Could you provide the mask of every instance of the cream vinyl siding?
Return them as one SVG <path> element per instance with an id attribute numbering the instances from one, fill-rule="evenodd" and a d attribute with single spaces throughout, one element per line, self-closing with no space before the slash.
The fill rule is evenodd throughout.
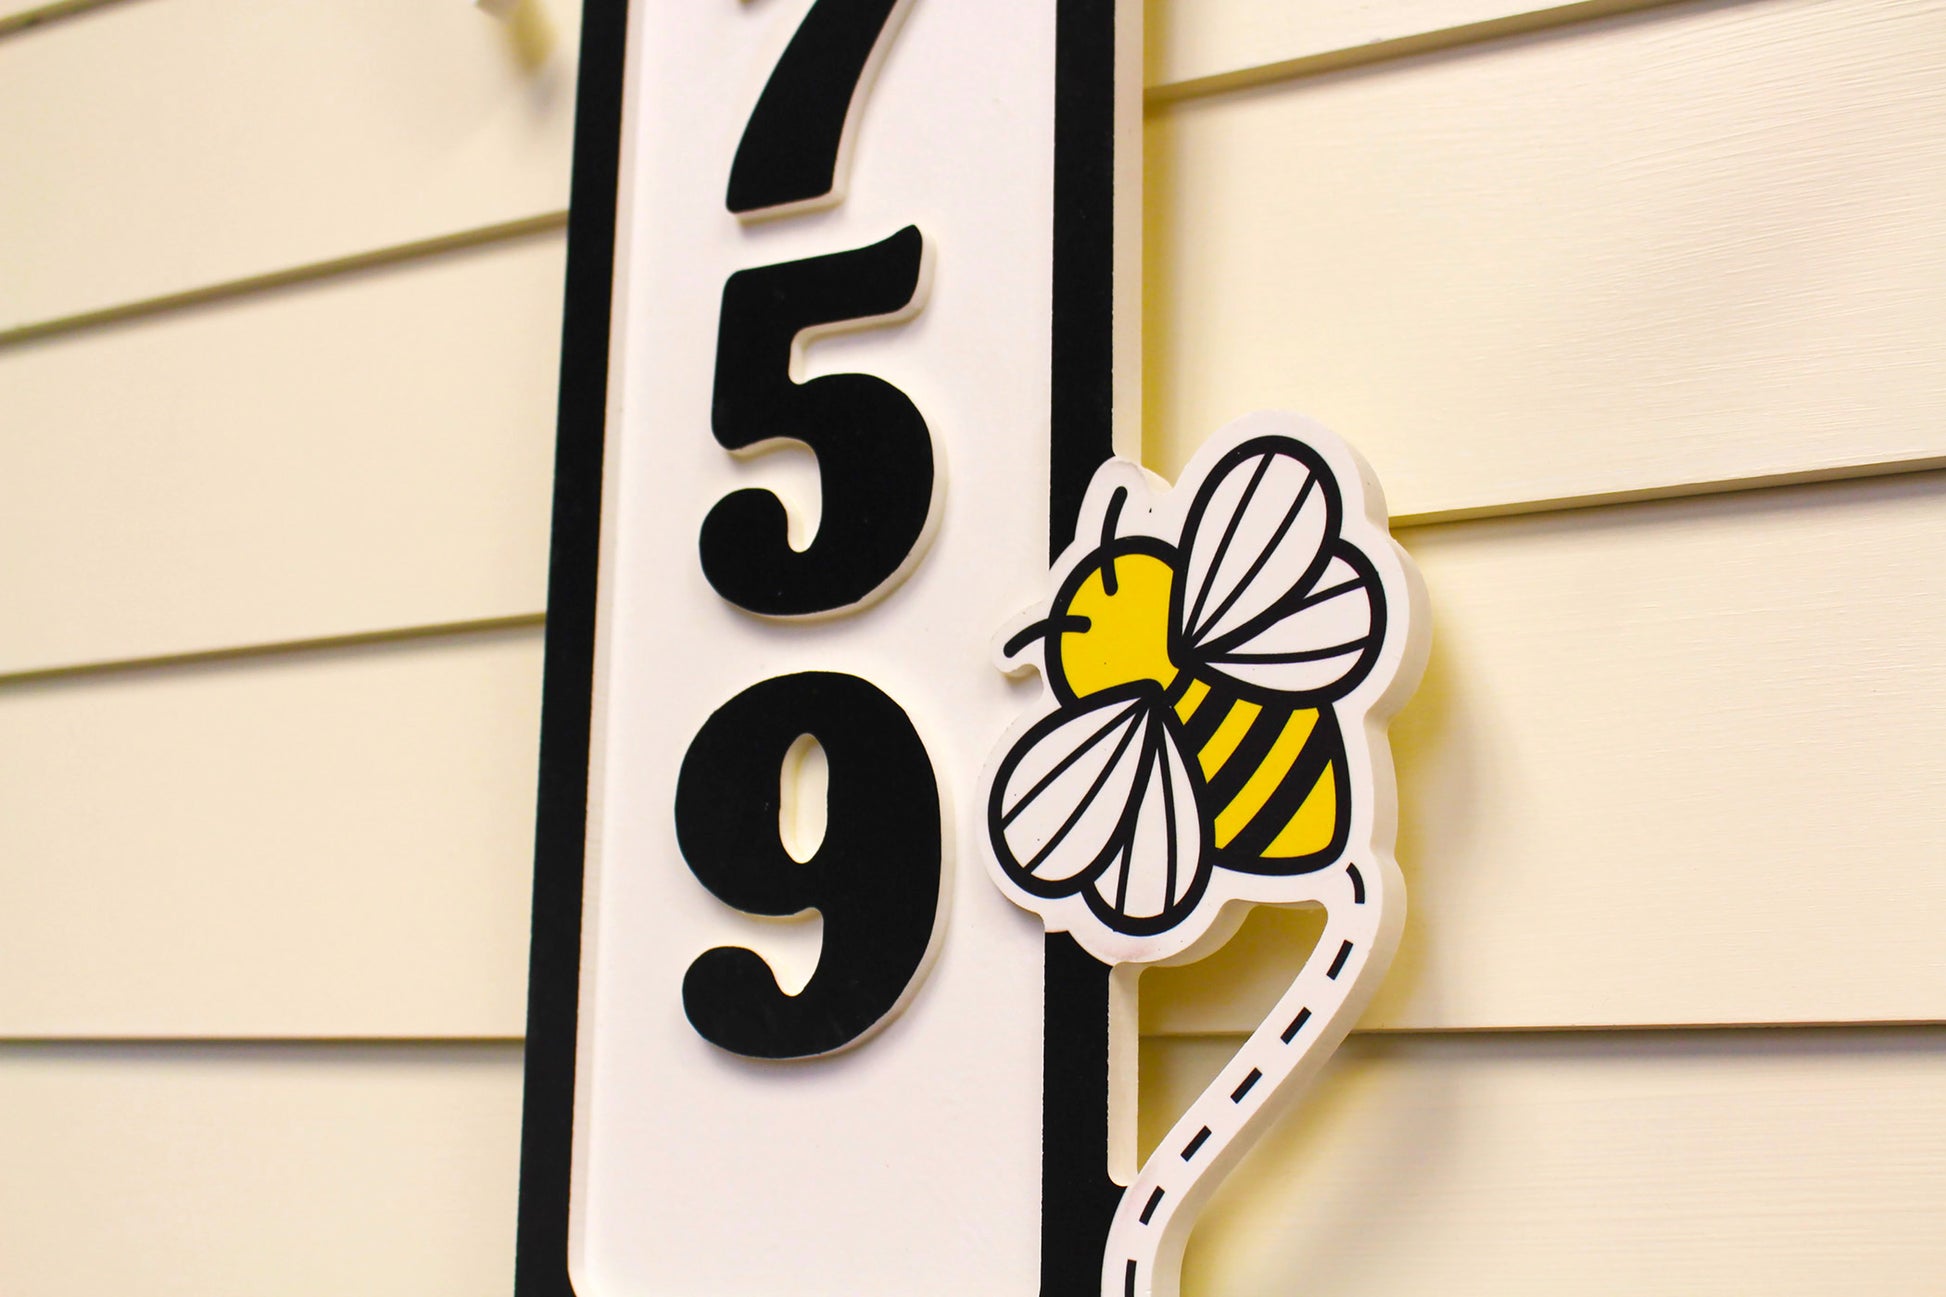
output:
<path id="1" fill-rule="evenodd" d="M 507 33 L 466 1 L 314 0 L 268 5 L 252 0 L 121 0 L 17 33 L 0 46 L 0 120 L 34 126 L 0 133 L 0 245 L 8 250 L 8 275 L 0 283 L 0 331 L 113 309 L 559 211 L 565 204 L 573 114 L 572 29 L 578 6 L 553 3 L 570 36 L 543 76 L 524 78 Z"/>
<path id="2" fill-rule="evenodd" d="M 1938 1227 L 1946 1133 L 1946 1044 L 1935 1030 L 1859 1030 L 1352 1037 L 1310 1103 L 1272 1131 L 1219 1192 L 1186 1250 L 1183 1292 L 1242 1297 L 1450 1294 L 1456 1297 L 1639 1297 L 1643 1294 L 1796 1293 L 1861 1297 L 1936 1293 L 1946 1272 L 1946 1235 Z M 1141 1075 L 1161 1106 L 1186 1104 L 1229 1057 L 1228 1041 L 1169 1039 L 1150 1049 Z"/>
<path id="3" fill-rule="evenodd" d="M 1151 99 L 1180 98 L 1212 93 L 1220 89 L 1451 46 L 1519 32 L 1532 31 L 1653 6 L 1658 0 L 1579 0 L 1555 5 L 1528 0 L 1309 0 L 1301 4 L 1264 3 L 1260 0 L 1198 0 L 1193 4 L 1152 0 L 1147 4 L 1146 63 Z"/>
<path id="4" fill-rule="evenodd" d="M 1946 15 L 1934 1 L 1751 0 L 1747 3 L 1684 5 L 1158 107 L 1151 115 L 1145 384 L 1156 468 L 1173 473 L 1209 428 L 1250 408 L 1295 407 L 1357 435 L 1396 516 L 1413 519 L 1946 462 L 1946 310 L 1946 77 Z"/>
<path id="5" fill-rule="evenodd" d="M 1347 1293 L 1929 1292 L 1946 1272 L 1937 1223 L 1946 1200 L 1946 735 L 1946 5 L 1901 0 L 1538 5 L 1511 0 L 1173 0 L 1149 5 L 1146 458 L 1168 473 L 1225 417 L 1270 404 L 1319 415 L 1372 457 L 1433 596 L 1436 644 L 1426 687 L 1396 725 L 1411 915 L 1395 975 L 1321 1088 L 1249 1158 L 1190 1245 L 1188 1297 Z M 53 6 L 0 5 L 0 379 L 0 1152 L 0 1291 L 473 1295 L 510 1290 L 525 943 L 575 5 L 548 0 L 564 42 L 539 73 L 524 72 L 507 30 L 463 0 L 126 0 Z M 1305 915 L 1262 915 L 1212 961 L 1144 978 L 1144 1127 L 1155 1133 L 1219 1067 L 1311 939 Z"/>
<path id="6" fill-rule="evenodd" d="M 0 567 L 0 604 L 13 614 L 0 646 L 0 672 L 19 673 L 540 613 L 545 590 L 564 239 L 557 229 L 42 338 L 0 349 L 0 405 L 12 434 L 0 439 L 0 550 L 36 559 Z"/>
<path id="7" fill-rule="evenodd" d="M 516 1044 L 186 1043 L 0 1044 L 0 1095 L 8 1169 L 0 1178 L 0 1215 L 7 1223 L 0 1267 L 8 1292 L 43 1297 L 93 1297 L 137 1293 L 159 1297 L 364 1297 L 417 1297 L 510 1292 L 518 1168 L 521 1058 Z"/>
<path id="8" fill-rule="evenodd" d="M 1946 891 L 1938 844 L 1946 835 L 1946 651 L 1946 473 L 1926 473 L 1410 528 L 1402 533 L 1436 596 L 1436 655 L 1422 692 L 1395 726 L 1410 920 L 1398 964 L 1364 1022 L 1387 1030 L 1946 1020 L 1946 968 L 1938 936 Z M 0 1034 L 514 1036 L 521 1032 L 541 633 L 537 625 L 509 627 L 21 681 L 0 690 L 0 857 L 41 866 L 0 875 Z M 1269 913 L 1209 964 L 1149 972 L 1143 1010 L 1152 1031 L 1194 1033 L 1247 1028 L 1302 962 L 1304 918 Z M 185 912 L 202 916 L 192 944 L 168 921 Z"/>

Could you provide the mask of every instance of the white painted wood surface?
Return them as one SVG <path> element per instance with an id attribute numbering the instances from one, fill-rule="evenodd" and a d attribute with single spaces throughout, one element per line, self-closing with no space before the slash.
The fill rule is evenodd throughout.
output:
<path id="1" fill-rule="evenodd" d="M 1875 1296 L 1932 1292 L 1946 1268 L 1946 1234 L 1937 1227 L 1946 1199 L 1946 1035 L 1930 1029 L 1892 1032 L 1747 1032 L 1412 1039 L 1355 1038 L 1347 1044 L 1312 1101 L 1276 1127 L 1213 1202 L 1187 1249 L 1183 1292 L 1217 1297 L 1366 1297 L 1525 1297 L 1747 1293 Z M 1145 1128 L 1159 1134 L 1160 1118 L 1186 1102 L 1227 1059 L 1237 1042 L 1221 1039 L 1149 1046 L 1143 1069 Z"/>
<path id="2" fill-rule="evenodd" d="M 1434 651 L 1425 687 L 1395 724 L 1410 905 L 1401 957 L 1366 1025 L 1421 1028 L 1946 1019 L 1946 958 L 1936 934 L 1946 907 L 1946 750 L 1936 736 L 1946 729 L 1946 473 L 1414 528 L 1405 536 L 1434 597 Z M 20 989 L 0 1003 L 0 1034 L 514 1034 L 520 1031 L 539 632 L 533 630 L 0 687 L 0 855 L 42 866 L 0 874 L 0 982 Z M 1213 976 L 1199 966 L 1151 973 L 1144 1020 L 1150 1032 L 1232 1031 L 1251 1021 L 1303 952 L 1272 922 Z M 212 914 L 188 948 L 156 913 Z"/>
<path id="3" fill-rule="evenodd" d="M 1149 116 L 1148 448 L 1155 467 L 1171 474 L 1207 432 L 1252 407 L 1290 407 L 1313 415 L 1358 444 L 1379 472 L 1395 515 L 1417 516 L 1797 474 L 1844 472 L 1946 457 L 1946 365 L 1946 139 L 1946 22 L 1932 0 L 1758 0 L 1678 7 L 1166 107 Z"/>
<path id="4" fill-rule="evenodd" d="M 0 1037 L 505 1036 L 522 1032 L 540 679 L 538 628 L 287 654 L 0 686 L 0 999 Z"/>
<path id="5" fill-rule="evenodd" d="M 520 1115 L 520 1058 L 518 1045 L 178 1045 L 0 1045 L 0 1144 L 8 1171 L 0 1177 L 0 1216 L 6 1223 L 0 1286 L 24 1297 L 97 1297 L 121 1292 L 170 1297 L 346 1297 L 475 1297 L 511 1291 Z"/>
<path id="6" fill-rule="evenodd" d="M 573 40 L 579 5 L 563 0 L 551 4 L 565 32 L 553 64 L 534 76 L 523 71 L 505 25 L 464 0 L 361 0 L 267 5 L 251 0 L 160 0 L 107 6 L 0 40 L 0 120 L 34 125 L 0 132 L 0 239 L 9 263 L 0 285 L 0 331 L 558 210 L 565 206 L 573 107 Z"/>
<path id="7" fill-rule="evenodd" d="M 0 349 L 0 552 L 22 559 L 0 565 L 0 674 L 539 612 L 544 606 L 564 239 L 556 232 Z"/>

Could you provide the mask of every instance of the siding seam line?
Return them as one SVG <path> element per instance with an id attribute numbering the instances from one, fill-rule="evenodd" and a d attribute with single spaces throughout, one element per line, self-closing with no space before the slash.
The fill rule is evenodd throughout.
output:
<path id="1" fill-rule="evenodd" d="M 407 263 L 563 231 L 568 221 L 565 209 L 289 268 L 0 330 L 0 350 L 134 321 L 144 321 L 174 312 Z"/>
<path id="2" fill-rule="evenodd" d="M 1178 104 L 1232 92 L 1359 68 L 1516 37 L 1559 32 L 1603 20 L 1647 15 L 1652 11 L 1688 3 L 1692 0 L 1578 0 L 1521 13 L 1374 41 L 1367 44 L 1316 52 L 1278 61 L 1149 85 L 1144 92 L 1145 109 L 1152 112 Z M 1757 0 L 1729 0 L 1736 4 L 1751 4 Z"/>

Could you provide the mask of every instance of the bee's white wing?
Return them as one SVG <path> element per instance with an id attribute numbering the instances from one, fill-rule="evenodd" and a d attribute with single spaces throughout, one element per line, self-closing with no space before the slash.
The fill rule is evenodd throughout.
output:
<path id="1" fill-rule="evenodd" d="M 1190 510 L 1181 543 L 1186 557 L 1178 625 L 1188 645 L 1196 650 L 1250 626 L 1281 600 L 1318 578 L 1339 531 L 1343 507 L 1337 484 L 1324 460 L 1308 447 L 1287 437 L 1260 437 L 1236 447 L 1207 475 Z"/>
<path id="2" fill-rule="evenodd" d="M 1140 698 L 1123 697 L 1085 708 L 1060 710 L 1028 731 L 1002 761 L 988 805 L 991 842 L 1007 872 L 1031 892 L 1060 895 L 1078 889 L 1086 875 L 1104 859 L 1138 785 L 1146 749 L 1142 742 L 1149 708 Z"/>
<path id="3" fill-rule="evenodd" d="M 1369 669 L 1383 636 L 1383 596 L 1373 567 L 1357 549 L 1339 539 L 1343 502 L 1331 469 L 1313 449 L 1287 437 L 1259 437 L 1232 450 L 1204 480 L 1184 528 L 1185 578 L 1180 624 L 1185 642 L 1201 666 L 1246 686 L 1290 695 L 1335 697 L 1352 687 Z"/>
<path id="4" fill-rule="evenodd" d="M 1196 784 L 1158 698 L 1123 694 L 1079 709 L 1065 708 L 1030 729 L 1007 755 L 996 774 L 988 807 L 989 837 L 1006 877 L 1032 895 L 1058 897 L 1093 889 L 1088 902 L 1114 926 L 1132 931 L 1178 913 L 1200 893 L 1206 871 L 1202 821 L 1195 805 Z M 1130 906 L 1135 916 L 1123 923 L 1121 906 Z"/>
<path id="5" fill-rule="evenodd" d="M 1353 688 L 1368 672 L 1383 640 L 1385 611 L 1381 585 L 1368 559 L 1352 546 L 1339 545 L 1314 583 L 1287 595 L 1253 621 L 1203 647 L 1204 661 L 1212 672 L 1251 686 L 1293 696 L 1333 698 Z"/>
<path id="6" fill-rule="evenodd" d="M 1125 932 L 1154 933 L 1175 926 L 1200 899 L 1208 877 L 1204 822 L 1197 805 L 1197 782 L 1169 724 L 1158 714 L 1150 718 L 1151 755 L 1144 768 L 1143 785 L 1120 835 L 1120 844 L 1091 885 L 1090 907 L 1112 927 Z"/>

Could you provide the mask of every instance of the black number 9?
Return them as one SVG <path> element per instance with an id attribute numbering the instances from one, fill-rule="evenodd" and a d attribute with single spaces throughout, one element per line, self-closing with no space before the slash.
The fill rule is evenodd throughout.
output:
<path id="1" fill-rule="evenodd" d="M 909 992 L 931 944 L 942 897 L 942 824 L 936 779 L 929 757 L 903 709 L 875 686 L 852 675 L 809 671 L 766 680 L 742 692 L 710 716 L 685 755 L 676 790 L 675 822 L 679 846 L 692 872 L 720 901 L 746 913 L 782 917 L 816 908 L 824 917 L 823 945 L 817 969 L 798 995 L 785 995 L 763 959 L 748 948 L 719 946 L 693 961 L 683 982 L 684 1008 L 697 1033 L 721 1048 L 748 1057 L 779 1059 L 825 1055 L 857 1041 L 890 1014 Z M 827 829 L 822 843 L 808 863 L 790 858 L 779 836 L 780 773 L 788 750 L 805 733 L 824 747 L 828 761 Z"/>

